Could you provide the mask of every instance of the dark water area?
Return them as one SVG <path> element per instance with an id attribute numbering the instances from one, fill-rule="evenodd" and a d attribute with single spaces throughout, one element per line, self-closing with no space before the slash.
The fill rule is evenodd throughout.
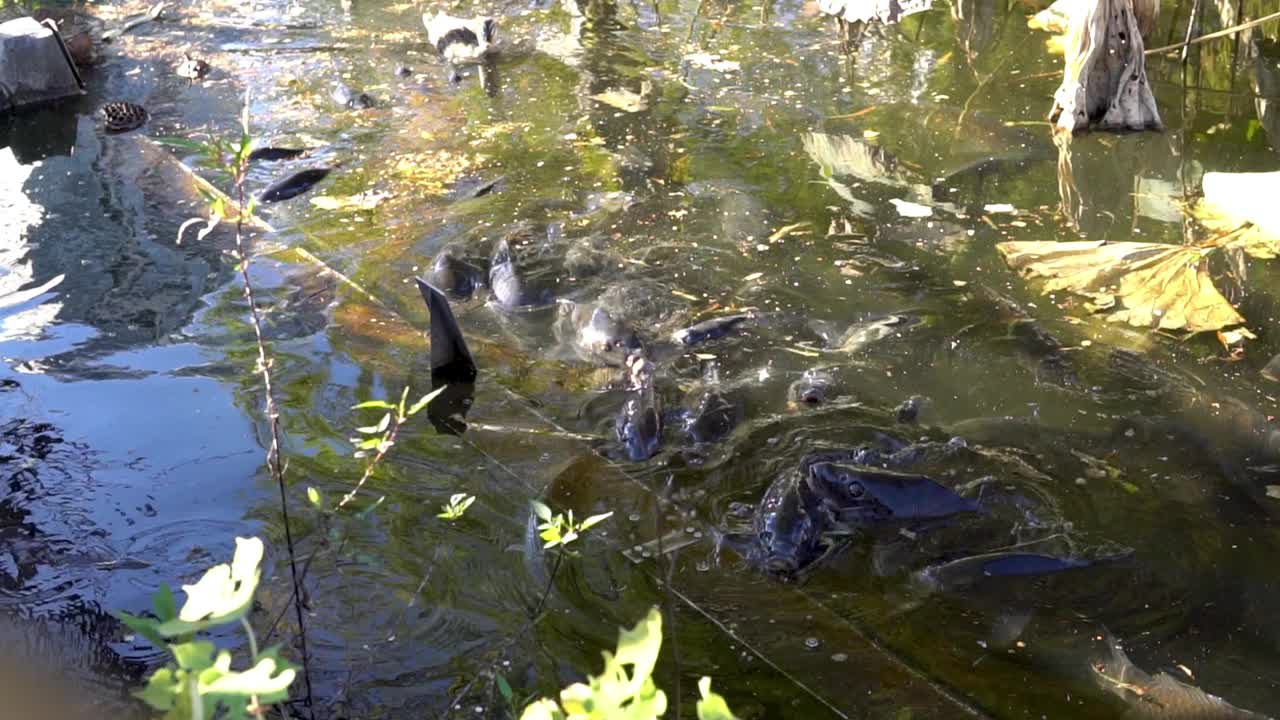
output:
<path id="1" fill-rule="evenodd" d="M 550 693 L 600 666 L 600 652 L 656 603 L 666 611 L 667 639 L 657 678 L 687 718 L 706 674 L 740 717 L 1109 718 L 1148 716 L 1097 680 L 1109 636 L 1147 673 L 1165 672 L 1252 711 L 1280 716 L 1280 432 L 1277 385 L 1260 372 L 1280 349 L 1274 328 L 1280 277 L 1269 260 L 1212 263 L 1211 276 L 1258 336 L 1235 358 L 1208 332 L 1190 338 L 1107 322 L 1069 292 L 1043 295 L 1004 263 L 996 242 L 1090 240 L 1184 243 L 1184 204 L 1205 172 L 1273 171 L 1280 157 L 1276 26 L 1196 46 L 1185 73 L 1173 55 L 1148 58 L 1165 133 L 1080 135 L 1063 148 L 1044 121 L 1061 67 L 1022 3 L 956 0 L 891 27 L 871 27 L 846 56 L 828 21 L 797 2 L 496 3 L 451 10 L 499 18 L 499 53 L 454 84 L 426 41 L 417 5 L 387 2 L 263 2 L 249 7 L 190 2 L 122 37 L 89 74 L 86 98 L 0 122 L 0 612 L 26 626 L 44 629 L 113 698 L 161 657 L 108 616 L 145 610 L 158 584 L 182 585 L 232 554 L 235 536 L 262 535 L 268 562 L 254 622 L 299 657 L 278 491 L 264 464 L 263 389 L 227 227 L 176 242 L 178 225 L 204 208 L 175 161 L 230 190 L 197 154 L 146 139 L 230 137 L 246 92 L 260 145 L 309 149 L 306 155 L 253 165 L 247 187 L 254 194 L 306 168 L 335 168 L 310 191 L 258 210 L 274 231 L 252 230 L 253 274 L 274 359 L 294 539 L 300 556 L 318 553 L 306 577 L 307 636 L 317 717 L 506 717 L 495 671 L 521 696 Z M 833 550 L 794 579 L 770 576 L 742 545 L 754 504 L 813 453 L 864 446 L 907 449 L 899 471 L 926 475 L 984 510 L 941 522 L 891 524 L 828 539 Z M 452 305 L 481 373 L 460 435 L 415 418 L 352 506 L 382 505 L 363 518 L 324 523 L 306 502 L 310 486 L 335 503 L 362 475 L 348 438 L 371 419 L 352 404 L 431 389 L 427 312 L 413 282 L 445 251 L 485 266 L 506 238 L 551 306 L 503 310 L 487 288 Z M 558 304 L 598 302 L 649 346 L 665 427 L 657 454 L 636 462 L 617 446 L 614 420 L 627 399 L 619 357 L 593 357 L 573 345 Z M 562 563 L 539 550 L 529 500 L 584 516 L 613 511 Z M 109 99 L 143 103 L 152 119 L 138 134 L 105 135 L 91 112 Z M 670 339 L 698 321 L 750 310 L 752 320 L 692 348 Z M 1181 39 L 1191 3 L 1168 2 L 1149 47 Z M 211 75 L 193 84 L 170 71 L 185 49 L 209 59 Z M 724 424 L 685 425 L 710 390 L 729 408 Z M 310 198 L 386 193 L 373 209 L 324 209 Z M 1204 3 L 1202 32 L 1236 22 L 1237 3 Z M 461 521 L 435 516 L 454 492 L 478 498 Z M 357 110 L 335 101 L 337 82 L 374 100 Z M 820 379 L 819 403 L 790 388 Z M 1267 2 L 1244 1 L 1245 18 L 1272 12 Z M 922 398 L 916 420 L 897 409 L 912 396 Z"/>

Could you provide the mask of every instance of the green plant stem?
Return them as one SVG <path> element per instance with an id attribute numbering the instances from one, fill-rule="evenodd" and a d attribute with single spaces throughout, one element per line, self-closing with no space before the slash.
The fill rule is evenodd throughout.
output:
<path id="1" fill-rule="evenodd" d="M 246 632 L 250 647 L 252 665 L 256 665 L 258 660 L 258 648 L 255 634 L 251 626 L 246 617 L 242 616 L 240 621 Z"/>
<path id="2" fill-rule="evenodd" d="M 203 700 L 199 694 L 198 689 L 198 679 L 193 673 L 189 679 L 189 692 L 191 699 L 191 716 L 192 720 L 203 720 Z"/>
<path id="3" fill-rule="evenodd" d="M 249 261 L 243 238 L 243 222 L 245 213 L 244 182 L 248 167 L 248 158 L 236 154 L 235 185 L 239 207 L 236 218 L 235 241 L 244 294 L 249 307 L 258 353 L 258 370 L 263 379 L 265 400 L 270 436 L 270 447 L 268 451 L 268 467 L 279 489 L 287 549 L 289 556 L 295 611 L 299 629 L 299 638 L 304 678 L 307 694 L 305 702 L 312 718 L 312 686 L 309 671 L 309 657 L 306 641 L 305 621 L 300 602 L 299 577 L 289 515 L 284 475 L 280 454 L 279 418 L 274 399 L 271 365 L 261 327 L 261 318 L 257 307 L 249 271 Z M 248 134 L 247 109 L 244 133 Z"/>
<path id="4" fill-rule="evenodd" d="M 240 621 L 246 633 L 249 642 L 251 659 L 250 666 L 255 668 L 258 663 L 258 648 L 255 634 L 250 623 L 245 616 L 241 616 Z M 251 695 L 253 714 L 260 720 L 264 718 L 263 711 L 259 703 L 257 695 Z"/>
<path id="5" fill-rule="evenodd" d="M 357 483 L 338 503 L 334 508 L 335 512 L 350 502 L 363 487 L 371 476 L 374 470 L 394 444 L 400 429 L 405 419 L 400 417 L 398 412 L 395 417 L 395 422 L 374 456 L 366 466 L 364 473 Z"/>

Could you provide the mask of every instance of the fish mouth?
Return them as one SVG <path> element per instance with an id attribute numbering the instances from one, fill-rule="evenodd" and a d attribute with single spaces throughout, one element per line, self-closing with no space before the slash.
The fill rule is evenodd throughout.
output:
<path id="1" fill-rule="evenodd" d="M 821 404 L 825 399 L 825 395 L 822 391 L 815 388 L 811 388 L 804 391 L 800 394 L 799 399 L 801 403 L 812 406 Z"/>

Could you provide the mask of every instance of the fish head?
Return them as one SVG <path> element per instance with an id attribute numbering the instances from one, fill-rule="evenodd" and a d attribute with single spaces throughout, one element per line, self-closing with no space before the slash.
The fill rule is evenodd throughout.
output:
<path id="1" fill-rule="evenodd" d="M 828 402 L 835 394 L 835 379 L 831 374 L 824 371 L 809 370 L 789 387 L 789 399 L 792 404 L 802 406 L 816 406 Z"/>
<path id="2" fill-rule="evenodd" d="M 824 526 L 820 516 L 820 511 L 812 496 L 794 476 L 781 478 L 771 486 L 757 508 L 754 520 L 754 529 L 758 546 L 760 562 L 768 573 L 778 576 L 791 576 L 813 563 L 823 555 L 822 533 Z"/>

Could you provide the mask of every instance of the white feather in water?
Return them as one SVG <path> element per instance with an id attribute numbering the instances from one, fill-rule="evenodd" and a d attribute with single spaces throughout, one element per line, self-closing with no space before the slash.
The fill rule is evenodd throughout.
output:
<path id="1" fill-rule="evenodd" d="M 477 62 L 493 51 L 496 37 L 496 20 L 490 17 L 460 18 L 438 12 L 433 15 L 423 14 L 423 22 L 427 32 L 429 41 L 446 61 L 457 64 Z"/>

